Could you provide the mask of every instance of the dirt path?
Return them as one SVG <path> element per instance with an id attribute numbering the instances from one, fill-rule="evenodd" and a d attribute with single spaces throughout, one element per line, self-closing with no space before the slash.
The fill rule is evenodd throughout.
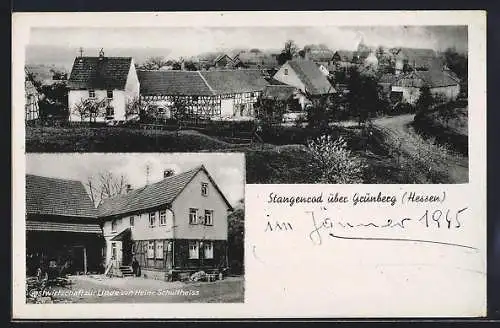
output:
<path id="1" fill-rule="evenodd" d="M 446 175 L 446 182 L 453 183 L 468 183 L 468 158 L 460 155 L 444 151 L 437 146 L 429 143 L 416 133 L 411 125 L 414 118 L 414 114 L 406 114 L 397 116 L 380 118 L 373 121 L 374 126 L 380 130 L 386 137 L 387 143 L 400 149 L 401 154 L 404 160 L 410 165 L 417 159 L 420 164 L 424 164 L 429 170 L 434 170 L 442 174 Z M 422 172 L 422 176 L 425 176 L 425 172 Z"/>

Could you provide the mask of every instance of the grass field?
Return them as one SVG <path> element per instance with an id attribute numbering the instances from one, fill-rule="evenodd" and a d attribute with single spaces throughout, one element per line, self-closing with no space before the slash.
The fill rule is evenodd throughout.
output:
<path id="1" fill-rule="evenodd" d="M 176 131 L 135 129 L 124 127 L 26 127 L 26 152 L 241 152 L 245 153 L 246 167 L 246 183 L 316 183 L 321 172 L 317 172 L 311 167 L 312 157 L 304 143 L 308 140 L 307 129 L 290 128 L 280 131 L 275 143 L 256 143 L 241 145 L 229 143 L 214 136 L 209 136 L 199 132 L 191 130 Z M 351 150 L 367 164 L 367 168 L 364 178 L 364 183 L 418 183 L 418 181 L 410 181 L 408 176 L 395 160 L 381 136 L 374 136 L 369 143 L 363 138 L 359 129 L 352 127 L 336 127 L 330 132 L 337 136 L 341 135 L 345 137 Z M 317 132 L 311 131 L 311 137 L 317 136 Z M 286 138 L 290 138 L 290 144 L 285 144 Z"/>

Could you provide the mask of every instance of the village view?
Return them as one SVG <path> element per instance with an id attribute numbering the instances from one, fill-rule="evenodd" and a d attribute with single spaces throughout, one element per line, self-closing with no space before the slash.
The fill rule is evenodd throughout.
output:
<path id="1" fill-rule="evenodd" d="M 159 51 L 153 54 L 116 51 L 104 44 L 91 48 L 78 47 L 63 53 L 70 65 L 66 67 L 50 62 L 51 53 L 47 52 L 42 64 L 33 59 L 26 63 L 26 152 L 244 152 L 246 157 L 246 183 L 468 183 L 468 51 L 449 45 L 444 49 L 424 48 L 377 44 L 362 35 L 351 49 L 338 49 L 326 44 L 300 44 L 292 38 L 282 40 L 275 49 L 253 48 L 250 42 L 247 49 L 217 49 L 188 57 L 172 57 Z M 441 27 L 453 32 L 462 31 L 461 27 Z"/>

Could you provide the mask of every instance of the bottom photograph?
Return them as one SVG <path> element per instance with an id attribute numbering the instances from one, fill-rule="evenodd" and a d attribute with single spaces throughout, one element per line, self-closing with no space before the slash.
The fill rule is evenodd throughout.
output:
<path id="1" fill-rule="evenodd" d="M 244 154 L 190 153 L 88 153 L 84 154 L 26 154 L 26 303 L 145 303 L 158 302 L 244 303 L 244 203 L 245 161 Z"/>

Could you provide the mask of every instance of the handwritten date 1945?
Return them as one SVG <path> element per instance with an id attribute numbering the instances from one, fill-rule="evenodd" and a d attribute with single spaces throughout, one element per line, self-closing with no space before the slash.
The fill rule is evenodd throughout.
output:
<path id="1" fill-rule="evenodd" d="M 424 223 L 426 227 L 430 227 L 433 225 L 440 229 L 443 223 L 443 227 L 445 227 L 449 229 L 454 228 L 461 228 L 461 222 L 458 216 L 468 208 L 466 207 L 455 212 L 455 215 L 450 215 L 450 210 L 443 211 L 439 210 L 432 211 L 426 210 L 423 216 L 418 220 Z"/>

